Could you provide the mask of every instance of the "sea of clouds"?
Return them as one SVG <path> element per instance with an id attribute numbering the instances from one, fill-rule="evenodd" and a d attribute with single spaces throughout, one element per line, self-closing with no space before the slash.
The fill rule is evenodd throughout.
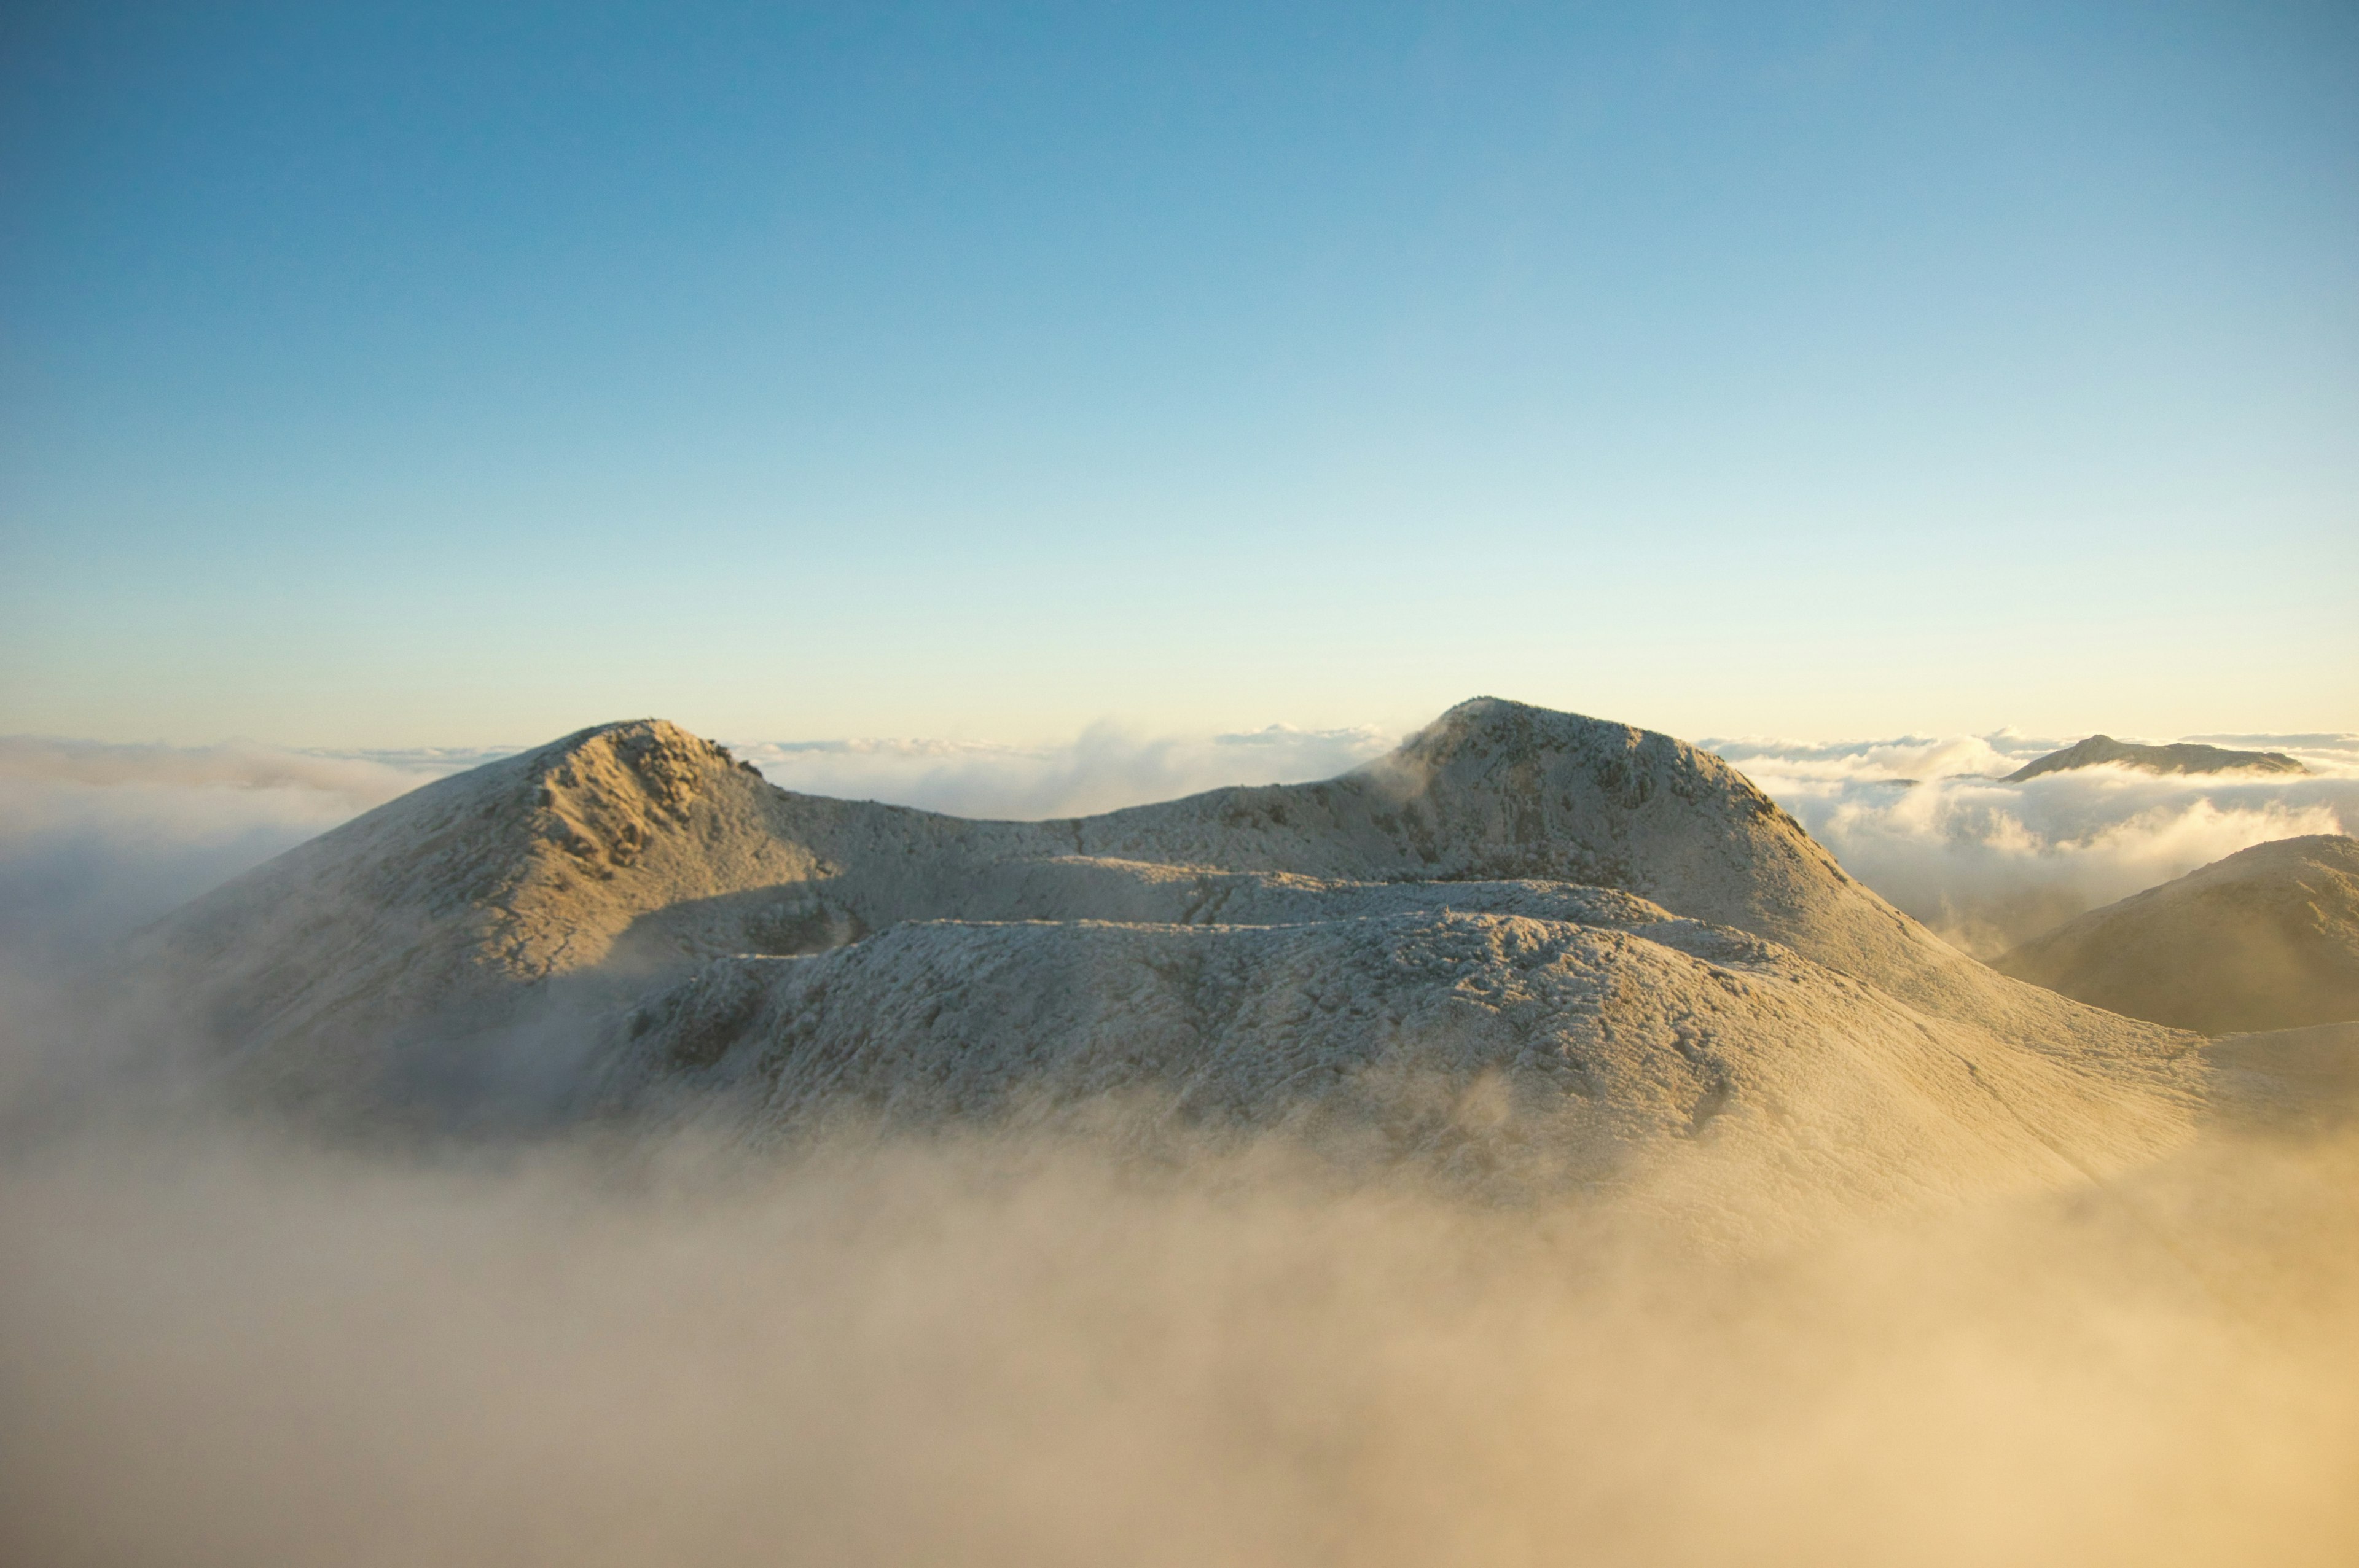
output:
<path id="1" fill-rule="evenodd" d="M 245 1568 L 647 1564 L 1400 1565 L 1832 1568 L 2346 1563 L 2359 1531 L 2359 1365 L 2347 1327 L 2359 1295 L 2359 1162 L 2350 1141 L 2203 1145 L 2115 1189 L 1973 1204 L 1733 1255 L 1685 1240 L 1629 1194 L 1473 1203 L 1410 1171 L 1339 1170 L 1283 1139 L 1144 1162 L 1117 1141 L 987 1127 L 903 1134 L 853 1126 L 762 1154 L 670 1135 L 352 1146 L 188 1106 L 169 1116 L 124 1111 L 0 1146 L 0 1558 L 14 1563 L 180 1563 Z"/>
<path id="2" fill-rule="evenodd" d="M 2310 773 L 2160 774 L 2118 766 L 2070 770 L 2008 784 L 2005 775 L 2071 741 L 2003 730 L 1986 735 L 1818 742 L 1765 739 L 1717 740 L 1701 742 L 1742 770 L 1799 819 L 1860 880 L 1966 950 L 1988 958 L 2083 911 L 2152 887 L 2257 843 L 2302 835 L 2359 831 L 2359 735 L 2210 735 L 2185 738 L 2234 749 L 2280 752 L 2304 763 Z"/>

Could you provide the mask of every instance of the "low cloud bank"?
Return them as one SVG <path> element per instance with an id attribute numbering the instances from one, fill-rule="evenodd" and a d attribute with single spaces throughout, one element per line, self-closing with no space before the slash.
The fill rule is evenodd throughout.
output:
<path id="1" fill-rule="evenodd" d="M 1823 743 L 1750 740 L 1704 742 L 1746 773 L 1799 819 L 1860 880 L 1969 952 L 1990 957 L 2080 913 L 2168 881 L 2254 844 L 2299 835 L 2359 831 L 2359 736 L 2317 734 L 2223 737 L 2245 747 L 2288 752 L 2313 770 L 2307 778 L 2267 774 L 2160 775 L 2114 766 L 2050 773 L 2016 785 L 2001 776 L 2067 742 L 2001 732 L 1993 735 Z"/>
<path id="2" fill-rule="evenodd" d="M 306 752 L 234 741 L 201 747 L 107 743 L 29 736 L 0 736 L 0 778 L 15 784 L 213 787 L 234 790 L 317 794 L 364 809 L 433 777 L 508 753 L 505 749 L 429 749 L 364 752 Z"/>

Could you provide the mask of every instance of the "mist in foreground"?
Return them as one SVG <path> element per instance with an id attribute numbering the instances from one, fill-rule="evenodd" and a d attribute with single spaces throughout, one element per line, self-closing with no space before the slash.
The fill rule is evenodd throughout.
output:
<path id="1" fill-rule="evenodd" d="M 183 1120 L 99 1126 L 8 1155 L 0 1215 L 11 1266 L 0 1279 L 0 1509 L 17 1563 L 2343 1563 L 2359 1534 L 2359 1151 L 2348 1137 L 2214 1140 L 2118 1186 L 1844 1229 L 1771 1250 L 1704 1247 L 1659 1224 L 1647 1192 L 1497 1205 L 1391 1168 L 1346 1169 L 1269 1138 L 1142 1161 L 1116 1132 L 896 1134 L 847 1126 L 784 1160 L 752 1161 L 695 1140 L 357 1154 L 250 1126 Z"/>

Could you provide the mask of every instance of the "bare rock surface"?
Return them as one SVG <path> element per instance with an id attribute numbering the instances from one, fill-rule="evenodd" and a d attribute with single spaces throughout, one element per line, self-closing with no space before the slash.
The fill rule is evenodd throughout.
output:
<path id="1" fill-rule="evenodd" d="M 2233 772 L 2303 774 L 2310 770 L 2297 759 L 2279 752 L 2234 750 L 2196 742 L 2153 745 L 2120 741 L 2101 733 L 2037 759 L 2006 776 L 2003 782 L 2017 783 L 2052 773 L 2104 765 L 2121 765 L 2158 773 L 2209 773 Z"/>
<path id="2" fill-rule="evenodd" d="M 2338 835 L 2313 835 L 2254 846 L 2172 881 L 2086 914 L 2000 957 L 1995 966 L 2005 972 L 2114 1011 L 2211 1034 L 2283 1029 L 2359 1019 L 2359 840 Z"/>

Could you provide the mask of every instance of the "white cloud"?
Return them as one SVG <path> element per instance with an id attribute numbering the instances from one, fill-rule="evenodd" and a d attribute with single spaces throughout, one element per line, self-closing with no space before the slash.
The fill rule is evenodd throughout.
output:
<path id="1" fill-rule="evenodd" d="M 1709 742 L 1804 823 L 1862 881 L 1969 950 L 1989 957 L 2074 914 L 2167 881 L 2256 843 L 2305 834 L 2359 829 L 2359 737 L 2324 734 L 2236 736 L 2236 745 L 2291 753 L 2313 770 L 2309 777 L 2266 774 L 2158 775 L 2118 766 L 2076 770 L 2011 784 L 2000 776 L 2066 742 L 2003 731 L 1984 736 L 1823 742 L 1753 740 Z"/>

